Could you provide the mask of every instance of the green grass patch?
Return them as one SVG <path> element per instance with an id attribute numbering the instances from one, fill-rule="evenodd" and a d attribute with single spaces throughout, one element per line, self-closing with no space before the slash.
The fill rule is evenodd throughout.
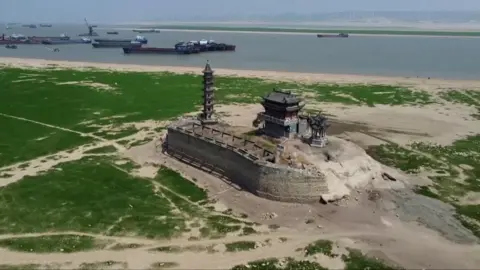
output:
<path id="1" fill-rule="evenodd" d="M 440 97 L 450 102 L 463 104 L 471 106 L 480 106 L 480 92 L 479 92 L 472 90 L 449 90 L 440 93 Z"/>
<path id="2" fill-rule="evenodd" d="M 384 165 L 395 167 L 409 173 L 417 173 L 423 168 L 433 168 L 438 169 L 442 168 L 442 163 L 425 156 L 403 148 L 401 146 L 394 144 L 387 144 L 385 145 L 369 147 L 367 150 L 367 153 L 374 158 L 381 161 Z"/>
<path id="3" fill-rule="evenodd" d="M 427 36 L 465 36 L 469 37 L 480 36 L 480 32 L 460 31 L 437 31 L 403 30 L 394 30 L 372 29 L 333 29 L 311 28 L 289 28 L 267 27 L 256 27 L 212 26 L 174 25 L 159 25 L 155 27 L 162 29 L 195 30 L 228 31 L 270 32 L 278 32 L 301 33 L 310 33 L 314 34 L 321 33 L 328 33 L 335 34 L 342 33 L 376 35 L 404 35 Z"/>
<path id="4" fill-rule="evenodd" d="M 236 241 L 238 242 L 227 243 L 225 244 L 226 250 L 227 252 L 231 252 L 244 251 L 255 249 L 256 245 L 257 244 L 253 241 Z"/>
<path id="5" fill-rule="evenodd" d="M 114 146 L 110 145 L 106 146 L 101 147 L 86 151 L 85 153 L 88 154 L 98 154 L 109 153 L 113 153 L 117 152 L 117 150 Z"/>
<path id="6" fill-rule="evenodd" d="M 0 264 L 0 269 L 5 270 L 32 270 L 43 269 L 42 265 L 38 264 L 22 264 L 14 265 Z"/>
<path id="7" fill-rule="evenodd" d="M 304 250 L 305 252 L 305 256 L 309 256 L 321 253 L 330 257 L 334 257 L 335 254 L 332 253 L 333 246 L 333 242 L 328 240 L 318 240 L 305 247 Z"/>
<path id="8" fill-rule="evenodd" d="M 202 81 L 199 68 L 199 75 L 163 73 L 120 72 L 95 70 L 49 69 L 36 69 L 2 68 L 0 75 L 0 113 L 16 116 L 85 133 L 91 133 L 106 139 L 119 139 L 133 134 L 137 131 L 132 125 L 116 132 L 102 131 L 96 125 L 110 125 L 114 128 L 126 123 L 148 120 L 166 120 L 184 113 L 191 112 L 201 103 L 201 94 L 198 90 Z M 217 90 L 216 97 L 218 103 L 249 103 L 261 101 L 261 97 L 274 88 L 295 89 L 297 93 L 313 93 L 317 101 L 374 106 L 376 104 L 402 105 L 407 104 L 427 104 L 432 102 L 430 95 L 425 92 L 384 85 L 345 85 L 303 84 L 290 82 L 273 82 L 259 79 L 232 77 L 218 77 L 216 81 Z M 90 138 L 15 119 L 0 117 L 0 126 L 9 132 L 0 132 L 0 166 L 22 161 L 91 142 Z M 113 91 L 104 91 L 77 82 L 89 82 L 114 87 Z M 29 81 L 25 78 L 37 78 Z"/>
<path id="9" fill-rule="evenodd" d="M 217 79 L 217 85 L 219 89 L 216 93 L 216 98 L 223 103 L 253 103 L 261 101 L 261 97 L 263 96 L 274 88 L 293 90 L 298 95 L 306 94 L 310 100 L 315 100 L 321 102 L 329 102 L 353 105 L 363 105 L 374 106 L 375 104 L 392 105 L 423 105 L 433 103 L 431 95 L 424 91 L 416 91 L 401 87 L 385 85 L 360 85 L 356 84 L 348 85 L 322 84 L 306 84 L 291 82 L 279 82 L 273 83 L 261 79 L 233 78 L 226 77 Z"/>
<path id="10" fill-rule="evenodd" d="M 88 143 L 94 140 L 88 137 L 83 137 L 77 134 L 55 129 L 24 121 L 5 117 L 0 115 L 0 126 L 2 127 L 0 133 L 0 166 L 5 166 L 47 155 L 53 154 L 59 151 L 64 150 Z"/>
<path id="11" fill-rule="evenodd" d="M 259 233 L 253 228 L 248 226 L 246 226 L 242 228 L 242 235 L 250 235 Z"/>
<path id="12" fill-rule="evenodd" d="M 97 233 L 120 236 L 133 234 L 150 238 L 172 237 L 185 229 L 185 221 L 181 216 L 172 214 L 168 202 L 165 198 L 154 193 L 154 187 L 150 181 L 133 177 L 115 168 L 107 161 L 97 158 L 85 158 L 80 161 L 62 164 L 56 167 L 62 170 L 54 170 L 42 175 L 31 177 L 26 177 L 21 181 L 0 188 L 0 233 L 29 233 L 54 231 L 73 231 Z"/>
<path id="13" fill-rule="evenodd" d="M 176 193 L 189 199 L 190 201 L 197 202 L 207 199 L 207 195 L 206 190 L 200 188 L 194 183 L 184 178 L 177 172 L 170 169 L 166 167 L 162 166 L 154 180 Z"/>
<path id="14" fill-rule="evenodd" d="M 270 259 L 265 259 L 253 261 L 248 263 L 244 265 L 237 265 L 230 270 L 246 270 L 250 269 L 251 270 L 295 270 L 299 269 L 304 270 L 328 270 L 316 262 L 306 261 L 303 260 L 299 261 L 295 260 L 292 258 L 286 258 L 284 265 L 280 266 L 280 260 L 276 258 L 268 258 Z"/>
<path id="15" fill-rule="evenodd" d="M 476 236 L 480 238 L 480 205 L 476 204 L 478 205 L 455 205 L 457 210 L 457 217 L 465 227 L 470 229 Z"/>
<path id="16" fill-rule="evenodd" d="M 345 270 L 371 269 L 380 270 L 399 270 L 404 268 L 401 268 L 390 266 L 379 260 L 375 258 L 371 258 L 364 255 L 359 251 L 357 250 L 350 249 L 348 255 L 342 255 L 342 258 L 346 265 Z"/>
<path id="17" fill-rule="evenodd" d="M 38 253 L 69 253 L 99 249 L 103 249 L 107 243 L 106 241 L 99 241 L 92 237 L 80 235 L 53 235 L 49 236 L 30 237 L 12 238 L 0 240 L 0 246 L 6 248 L 16 251 Z"/>

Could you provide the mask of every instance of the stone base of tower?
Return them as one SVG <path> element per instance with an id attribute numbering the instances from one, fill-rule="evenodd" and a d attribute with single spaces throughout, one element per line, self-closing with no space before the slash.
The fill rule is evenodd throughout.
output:
<path id="1" fill-rule="evenodd" d="M 312 138 L 310 146 L 311 145 L 313 147 L 324 147 L 326 146 L 328 141 L 327 142 L 327 137 L 322 137 L 318 138 Z"/>
<path id="2" fill-rule="evenodd" d="M 204 113 L 200 113 L 197 117 L 197 118 L 201 123 L 203 125 L 211 125 L 216 124 L 218 123 L 218 119 L 216 119 L 216 118 L 212 116 L 211 118 L 207 119 L 206 120 L 203 114 Z"/>

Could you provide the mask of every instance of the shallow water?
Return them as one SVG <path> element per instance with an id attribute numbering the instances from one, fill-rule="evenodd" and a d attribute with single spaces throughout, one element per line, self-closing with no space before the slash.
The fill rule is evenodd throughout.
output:
<path id="1" fill-rule="evenodd" d="M 387 76 L 432 77 L 454 79 L 480 79 L 480 56 L 478 52 L 480 45 L 480 38 L 449 37 L 352 36 L 348 38 L 318 38 L 314 35 L 293 35 L 260 33 L 180 32 L 165 31 L 157 34 L 142 34 L 149 39 L 148 46 L 170 47 L 178 41 L 198 40 L 204 38 L 237 45 L 237 52 L 207 53 L 196 55 L 124 55 L 121 49 L 94 49 L 89 44 L 58 45 L 60 52 L 55 53 L 50 50 L 51 46 L 37 45 L 20 45 L 17 50 L 0 48 L 0 57 L 44 58 L 42 59 L 153 65 L 190 66 L 202 66 L 208 58 L 214 67 L 221 68 L 322 73 L 357 74 Z M 55 26 L 51 28 L 43 28 L 31 29 L 18 27 L 5 34 L 17 33 L 41 36 L 47 35 L 54 36 L 66 32 L 73 37 L 87 31 L 84 26 Z M 106 36 L 106 29 L 96 29 L 101 37 L 120 38 L 132 38 L 137 34 L 131 31 L 119 31 L 120 35 Z"/>

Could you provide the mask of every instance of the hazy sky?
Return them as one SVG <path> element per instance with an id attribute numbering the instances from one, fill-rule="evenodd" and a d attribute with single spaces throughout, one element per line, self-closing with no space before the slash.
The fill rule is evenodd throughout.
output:
<path id="1" fill-rule="evenodd" d="M 297 13 L 315 13 L 360 10 L 419 10 L 423 11 L 436 10 L 465 10 L 469 11 L 480 10 L 480 0 L 0 0 L 0 21 L 43 22 L 81 22 L 85 16 L 92 22 L 125 22 L 159 20 L 163 18 L 173 19 L 177 17 L 181 20 L 187 17 L 209 14 L 213 15 L 248 14 L 278 14 L 290 12 Z"/>

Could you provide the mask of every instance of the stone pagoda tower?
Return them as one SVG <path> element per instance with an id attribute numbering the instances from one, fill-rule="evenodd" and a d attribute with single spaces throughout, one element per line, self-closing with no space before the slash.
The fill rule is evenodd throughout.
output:
<path id="1" fill-rule="evenodd" d="M 203 71 L 203 108 L 202 112 L 199 116 L 199 120 L 205 125 L 218 123 L 217 122 L 213 115 L 214 109 L 214 74 L 213 76 L 214 71 L 212 70 L 208 60 L 207 61 L 206 65 Z"/>

